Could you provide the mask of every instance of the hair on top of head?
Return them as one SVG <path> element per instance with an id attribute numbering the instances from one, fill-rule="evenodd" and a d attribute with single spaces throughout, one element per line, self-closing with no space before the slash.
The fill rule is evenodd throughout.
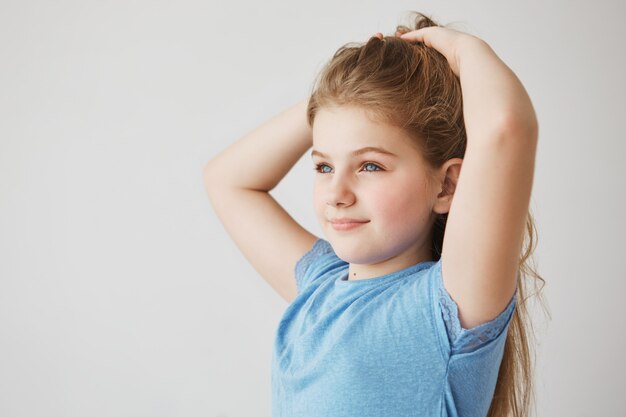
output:
<path id="1" fill-rule="evenodd" d="M 315 83 L 307 108 L 308 125 L 313 126 L 316 113 L 320 107 L 350 105 L 361 107 L 374 120 L 402 128 L 409 134 L 431 168 L 439 167 L 447 160 L 455 157 L 463 158 L 466 140 L 463 118 L 460 82 L 448 64 L 446 58 L 436 50 L 418 42 L 410 42 L 395 36 L 387 36 L 381 39 L 374 35 L 364 43 L 349 43 L 340 47 L 322 69 Z M 411 28 L 400 24 L 396 28 L 396 32 L 402 33 L 428 26 L 439 26 L 432 19 L 415 11 L 416 17 Z"/>
<path id="2" fill-rule="evenodd" d="M 396 36 L 373 36 L 363 43 L 348 43 L 340 47 L 323 67 L 314 84 L 307 107 L 307 122 L 312 128 L 317 113 L 321 108 L 348 105 L 362 108 L 371 119 L 404 129 L 431 169 L 436 169 L 451 158 L 464 158 L 467 144 L 461 85 L 444 56 L 436 50 L 420 42 L 409 42 Z M 535 287 L 540 282 L 545 285 L 543 278 L 529 265 L 528 261 L 534 249 L 536 232 L 534 219 L 529 209 L 526 225 L 526 233 L 519 263 L 520 277 L 527 278 L 518 280 L 517 304 L 509 327 L 496 387 L 488 417 L 512 416 L 517 417 L 527 416 L 533 395 L 531 374 L 532 370 L 528 332 L 530 323 L 526 305 L 527 282 L 530 276 Z M 434 261 L 440 259 L 448 213 L 437 215 L 433 228 L 431 248 Z M 442 26 L 421 12 L 410 12 L 415 15 L 410 26 L 397 25 L 395 33 L 400 34 L 427 27 Z"/>

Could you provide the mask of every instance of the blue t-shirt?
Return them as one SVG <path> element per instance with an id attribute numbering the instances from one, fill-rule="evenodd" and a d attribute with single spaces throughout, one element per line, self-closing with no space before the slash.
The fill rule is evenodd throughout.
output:
<path id="1" fill-rule="evenodd" d="M 310 250 L 297 263 L 295 269 L 298 294 L 285 311 L 277 329 L 272 361 L 272 417 L 432 417 L 436 416 L 457 417 L 486 416 L 493 396 L 509 323 L 515 307 L 515 294 L 504 311 L 495 319 L 468 330 L 461 327 L 456 304 L 444 288 L 441 276 L 441 261 L 426 261 L 380 277 L 360 280 L 348 280 L 348 263 L 338 258 L 328 241 L 319 238 Z"/>

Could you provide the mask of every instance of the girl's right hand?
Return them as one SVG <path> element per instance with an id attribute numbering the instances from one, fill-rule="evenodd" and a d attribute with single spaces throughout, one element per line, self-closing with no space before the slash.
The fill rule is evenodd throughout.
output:
<path id="1" fill-rule="evenodd" d="M 484 48 L 486 44 L 484 41 L 470 34 L 443 27 L 433 26 L 412 31 L 402 34 L 396 32 L 396 36 L 411 42 L 415 41 L 422 42 L 427 46 L 435 49 L 443 55 L 447 60 L 451 68 L 457 77 L 460 77 L 460 63 L 462 55 L 471 49 L 478 47 Z"/>

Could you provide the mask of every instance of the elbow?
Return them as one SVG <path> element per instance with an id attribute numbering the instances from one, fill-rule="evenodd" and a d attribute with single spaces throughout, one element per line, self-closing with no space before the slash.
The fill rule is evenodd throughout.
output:
<path id="1" fill-rule="evenodd" d="M 511 112 L 506 113 L 502 118 L 499 124 L 500 128 L 499 131 L 503 133 L 502 137 L 507 138 L 514 137 L 536 142 L 538 138 L 538 122 L 534 111 L 523 113 L 522 115 Z"/>
<path id="2" fill-rule="evenodd" d="M 210 195 L 214 195 L 227 189 L 238 188 L 234 181 L 229 180 L 229 175 L 217 164 L 210 162 L 204 166 L 202 176 L 205 190 Z"/>
<path id="3" fill-rule="evenodd" d="M 204 176 L 205 176 L 210 172 L 211 166 L 211 162 L 210 162 L 205 165 L 204 166 L 202 171 L 203 175 Z"/>
<path id="4" fill-rule="evenodd" d="M 208 187 L 212 182 L 215 177 L 213 173 L 214 169 L 212 164 L 209 161 L 203 168 L 202 175 L 204 184 Z"/>

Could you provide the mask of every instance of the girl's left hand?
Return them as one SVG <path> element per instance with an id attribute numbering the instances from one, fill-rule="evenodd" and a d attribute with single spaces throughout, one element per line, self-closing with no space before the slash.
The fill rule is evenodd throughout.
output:
<path id="1" fill-rule="evenodd" d="M 451 68 L 457 77 L 460 77 L 460 63 L 463 51 L 479 45 L 486 46 L 485 42 L 474 36 L 466 33 L 443 27 L 433 26 L 435 27 L 428 27 L 408 32 L 399 36 L 400 38 L 411 42 L 416 41 L 423 42 L 427 47 L 432 47 L 442 54 L 447 60 Z M 397 31 L 396 36 L 400 35 Z"/>

